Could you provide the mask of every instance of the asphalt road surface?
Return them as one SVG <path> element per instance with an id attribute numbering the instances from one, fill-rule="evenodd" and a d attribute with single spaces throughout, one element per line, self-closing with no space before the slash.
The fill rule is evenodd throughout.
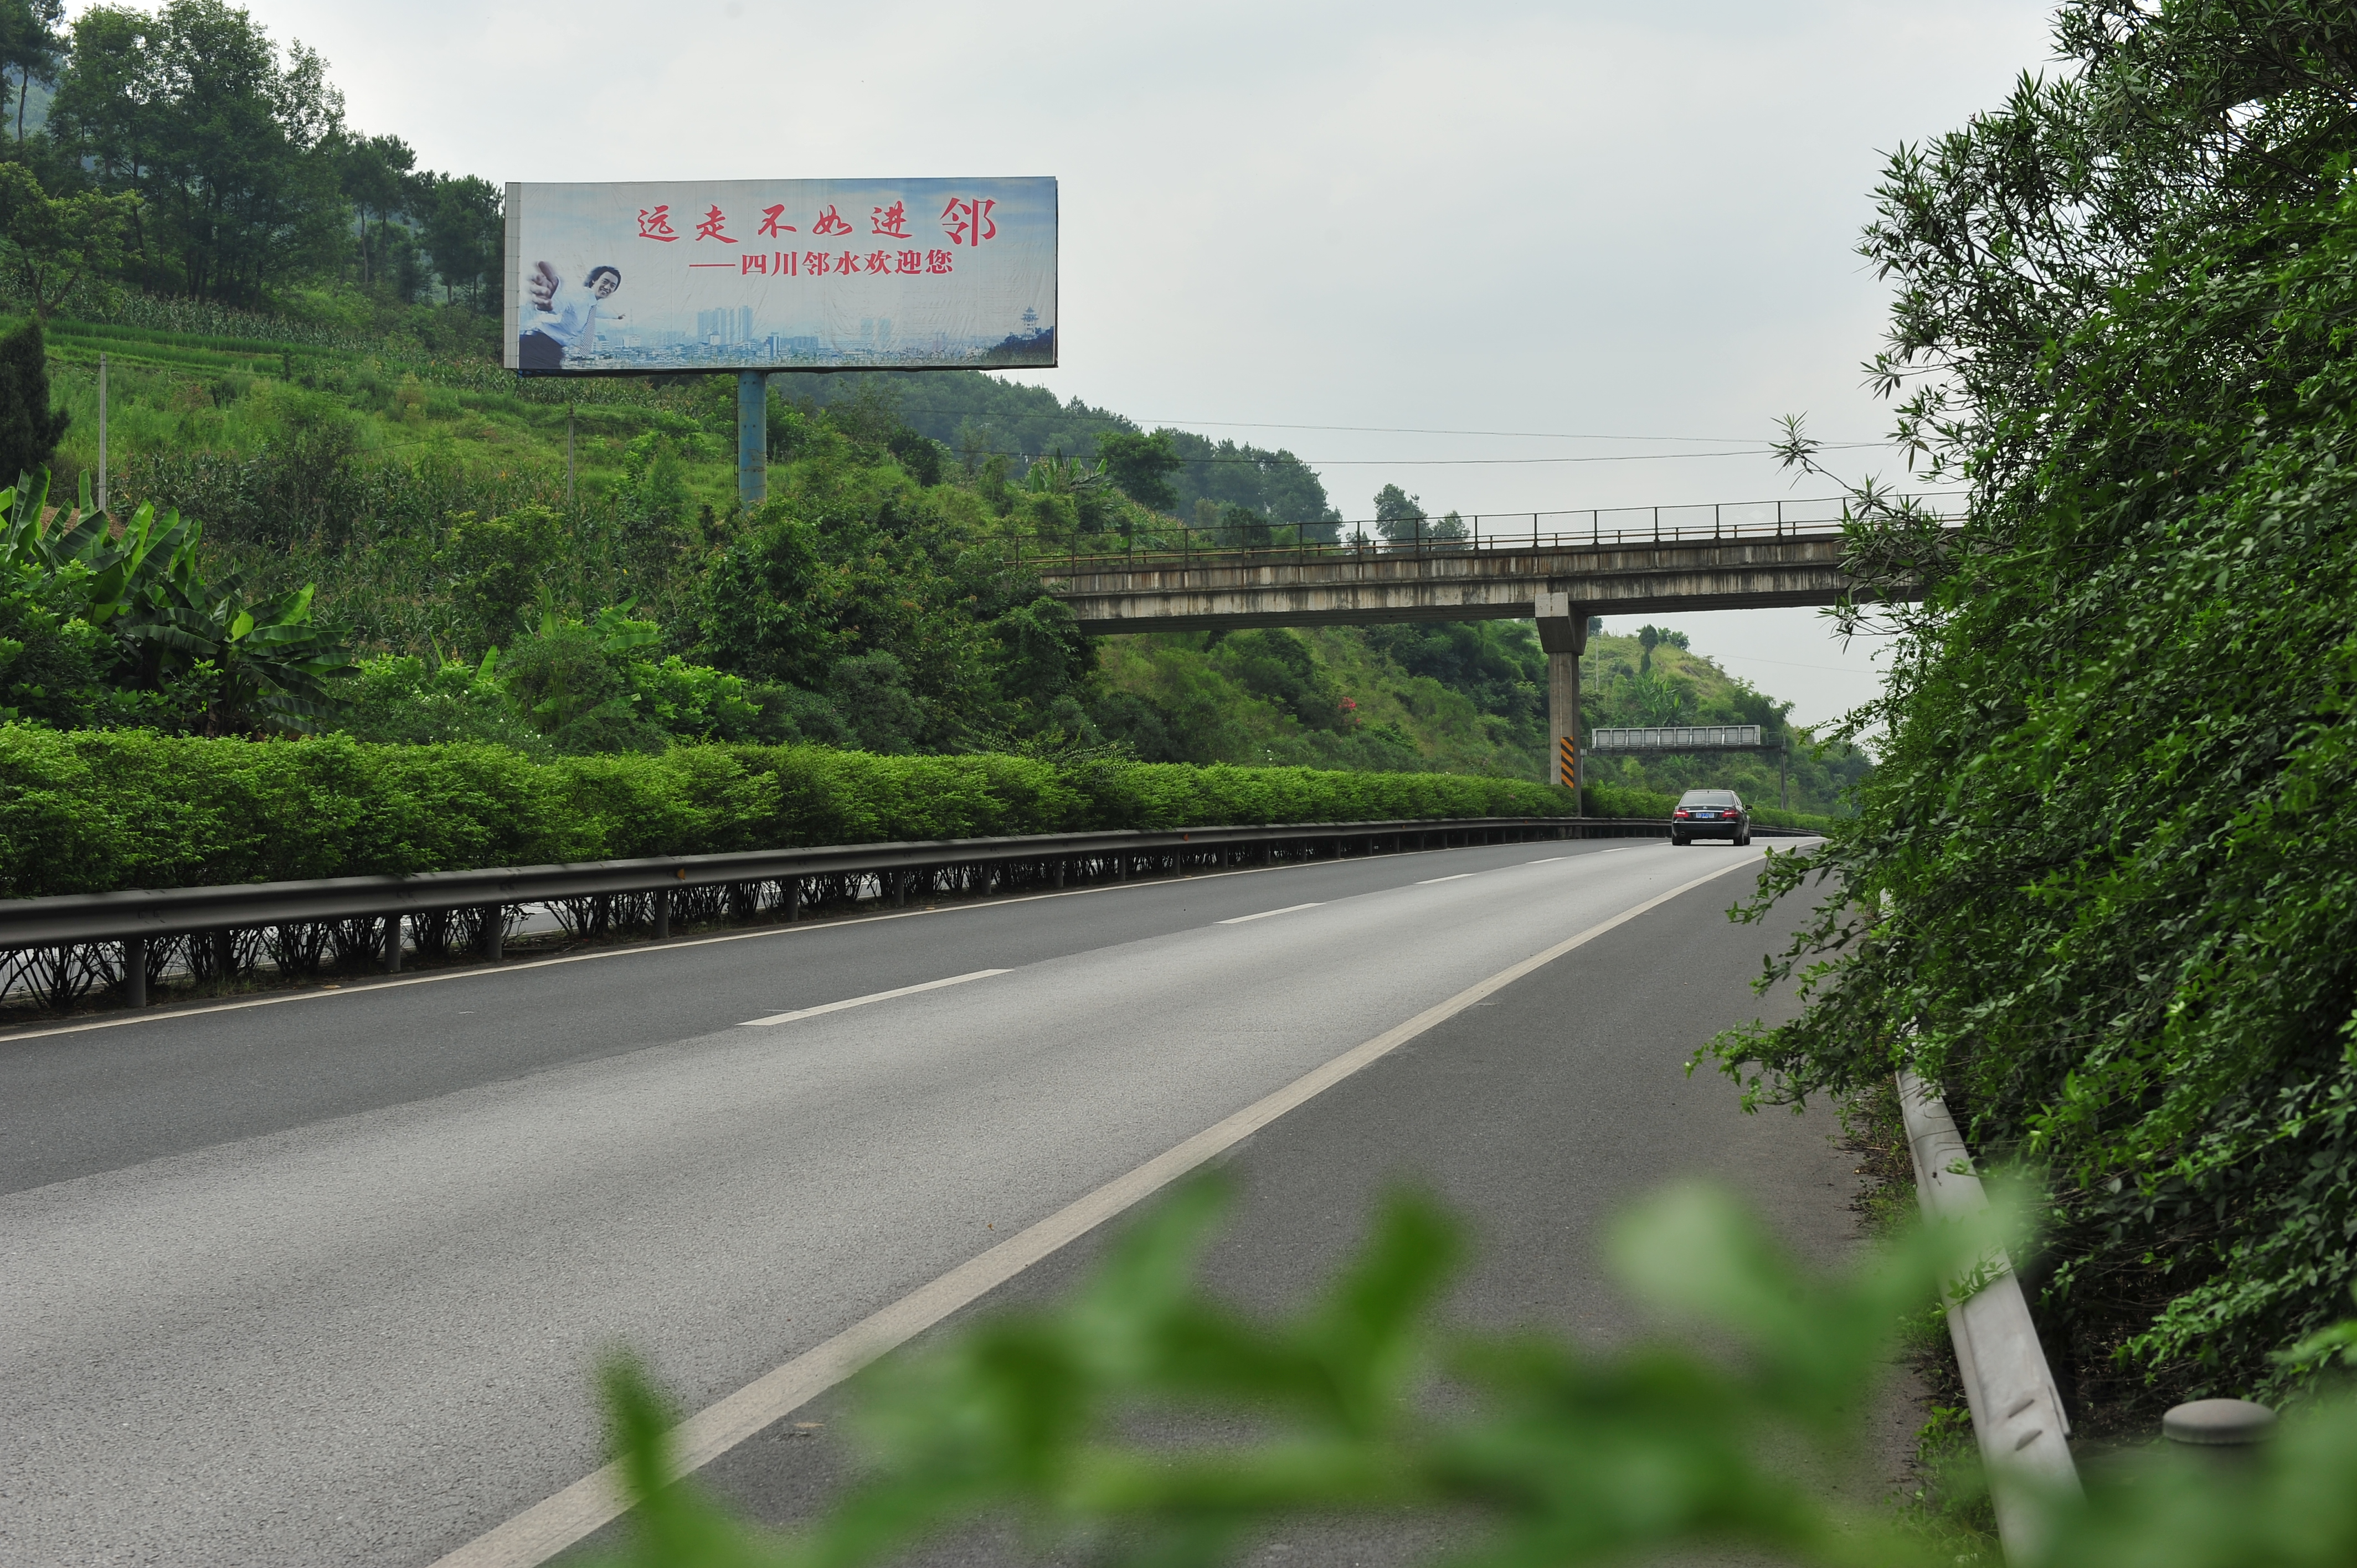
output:
<path id="1" fill-rule="evenodd" d="M 1746 986 L 1801 911 L 1749 928 L 1726 921 L 1758 851 L 1608 842 L 1494 846 L 1143 883 L 463 971 L 0 1040 L 0 1553 L 6 1563 L 430 1563 L 507 1525 L 476 1562 L 529 1563 L 509 1522 L 591 1474 L 603 1459 L 588 1372 L 613 1348 L 633 1348 L 684 1409 L 702 1410 L 833 1340 L 1081 1200 L 1116 1205 L 1126 1174 L 1532 956 L 1628 916 L 1329 1084 L 1224 1150 L 1245 1197 L 1211 1263 L 1215 1280 L 1251 1303 L 1291 1300 L 1350 1246 L 1375 1189 L 1403 1174 L 1429 1183 L 1473 1220 L 1480 1257 L 1449 1308 L 1467 1321 L 1624 1333 L 1631 1319 L 1593 1266 L 1593 1237 L 1619 1203 L 1670 1175 L 1710 1171 L 1740 1187 L 1796 1245 L 1828 1259 L 1848 1246 L 1850 1171 L 1825 1117 L 1741 1117 L 1730 1089 L 1682 1065 L 1717 1029 L 1790 1004 Z M 705 1478 L 762 1518 L 791 1520 L 816 1506 L 840 1472 L 825 1392 L 720 1455 Z M 1094 1250 L 1090 1232 L 990 1287 L 952 1316 L 1060 1288 Z"/>

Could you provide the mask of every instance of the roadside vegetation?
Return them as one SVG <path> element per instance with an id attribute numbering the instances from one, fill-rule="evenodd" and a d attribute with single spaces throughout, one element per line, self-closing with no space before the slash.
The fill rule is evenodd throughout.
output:
<path id="1" fill-rule="evenodd" d="M 2037 1172 L 2050 1194 L 2042 1290 L 2046 1338 L 2093 1431 L 2147 1428 L 2160 1406 L 2202 1393 L 2302 1398 L 2319 1371 L 2288 1349 L 2347 1310 L 2357 1269 L 2357 965 L 2351 939 L 2357 885 L 2341 822 L 2357 772 L 2348 718 L 2357 675 L 2357 387 L 2347 326 L 2357 305 L 2357 21 L 2341 5 L 2075 1 L 2057 20 L 2065 70 L 2034 80 L 1961 130 L 1892 157 L 1862 252 L 1896 286 L 1889 349 L 1874 363 L 1932 479 L 1971 483 L 1971 521 L 1951 540 L 1890 495 L 1860 489 L 1853 552 L 1861 563 L 1932 583 L 1921 609 L 1885 610 L 1900 634 L 1889 693 L 1857 719 L 1887 736 L 1851 821 L 1824 848 L 1774 866 L 1769 897 L 1823 884 L 1819 918 L 1775 974 L 1806 974 L 1811 1004 L 1796 1021 L 1722 1042 L 1718 1058 L 1764 1101 L 1857 1090 L 1907 1063 L 1941 1083 L 1982 1155 Z M 1797 429 L 1792 460 L 1817 463 Z"/>
<path id="2" fill-rule="evenodd" d="M 144 503 L 201 523 L 196 561 L 266 596 L 316 585 L 312 614 L 360 667 L 329 725 L 373 740 L 497 739 L 544 754 L 652 746 L 677 738 L 803 739 L 895 754 L 999 748 L 1055 735 L 1079 745 L 1121 745 L 1144 760 L 1544 776 L 1544 658 L 1527 622 L 1080 637 L 1033 571 L 1043 549 L 1153 544 L 1178 526 L 1089 468 L 1049 455 L 1006 481 L 993 458 L 973 470 L 902 419 L 892 399 L 921 377 L 879 378 L 821 408 L 772 401 L 771 503 L 748 514 L 733 503 L 733 403 L 725 386 L 596 383 L 571 405 L 490 365 L 301 349 L 204 349 L 221 362 L 200 368 L 142 360 L 152 332 L 81 338 L 52 324 L 49 367 L 69 432 L 56 456 L 59 487 L 96 479 L 96 353 L 109 354 L 110 510 L 124 518 Z M 1834 812 L 1867 761 L 1850 746 L 1815 747 L 1771 700 L 1660 630 L 1653 649 L 1610 629 L 1592 640 L 1585 672 L 1588 724 L 1752 722 L 1791 743 L 1792 808 Z M 646 660 L 760 713 L 655 696 L 630 671 L 592 678 L 604 701 L 634 699 L 584 725 L 576 694 L 492 712 L 482 702 L 556 662 L 579 663 Z M 1763 805 L 1778 800 L 1773 759 L 1713 757 L 1685 762 L 1593 761 L 1591 778 L 1655 793 L 1726 781 Z M 1102 526 L 1092 534 L 1065 529 L 1063 483 L 1079 482 Z M 1032 390 L 958 372 L 978 410 Z M 3 699 L 27 716 L 67 723 L 65 689 L 51 683 L 49 703 Z M 573 430 L 573 499 L 565 484 L 567 421 Z M 205 726 L 195 707 L 158 721 Z"/>
<path id="3" fill-rule="evenodd" d="M 70 732 L 0 725 L 0 897 L 834 844 L 1203 825 L 1567 814 L 1568 794 L 1535 782 L 1430 773 L 1410 775 L 1146 764 L 1103 757 L 887 757 L 828 747 L 697 745 L 536 762 L 502 745 L 368 746 L 339 736 L 272 745 L 127 730 Z"/>

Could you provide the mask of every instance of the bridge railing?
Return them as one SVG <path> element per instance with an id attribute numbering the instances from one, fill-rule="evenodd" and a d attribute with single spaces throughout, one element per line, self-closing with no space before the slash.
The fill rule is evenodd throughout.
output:
<path id="1" fill-rule="evenodd" d="M 1848 498 L 1837 496 L 1744 502 L 1447 516 L 1381 525 L 1406 532 L 1399 537 L 1381 537 L 1374 520 L 1300 524 L 1235 521 L 1194 525 L 1171 518 L 1129 534 L 1016 535 L 1007 540 L 1011 563 L 1048 575 L 1075 575 L 1092 569 L 1156 569 L 1509 555 L 1670 543 L 1821 538 L 1837 534 L 1848 517 Z M 1964 491 L 1916 498 L 1944 521 L 1961 518 Z"/>

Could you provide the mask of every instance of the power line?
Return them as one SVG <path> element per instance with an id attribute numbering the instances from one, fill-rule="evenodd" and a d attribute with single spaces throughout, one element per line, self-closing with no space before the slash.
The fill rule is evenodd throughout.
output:
<path id="1" fill-rule="evenodd" d="M 1150 422 L 1157 426 L 1178 427 L 1200 425 L 1219 428 L 1284 429 L 1335 432 L 1435 435 L 1512 438 L 1677 443 L 1736 442 L 1749 438 L 1690 435 L 1651 435 L 1472 430 L 1429 427 L 1384 427 L 1296 424 L 1278 422 L 1254 422 L 1166 419 Z M 1851 446 L 1892 445 L 1887 441 L 1828 442 L 1826 446 Z"/>
<path id="2" fill-rule="evenodd" d="M 1749 654 L 1713 654 L 1713 659 L 1727 659 L 1775 665 L 1784 668 L 1798 669 L 1850 674 L 1880 674 L 1878 671 L 1863 670 L 1853 667 L 1835 667 L 1778 660 Z"/>
<path id="3" fill-rule="evenodd" d="M 1394 427 L 1179 418 L 1133 418 L 1108 412 L 1074 414 L 1060 407 L 1053 415 L 1042 413 L 984 413 L 980 422 L 1059 419 L 1076 424 L 1093 423 L 1183 430 L 1190 426 L 1351 433 L 1436 435 L 1476 437 L 1674 443 L 1722 443 L 1749 440 L 1743 436 L 1663 435 L 1546 432 L 1476 430 L 1438 427 Z M 1822 441 L 1815 444 L 1825 448 L 1850 448 L 1898 445 L 1890 440 Z"/>
<path id="4" fill-rule="evenodd" d="M 1442 466 L 1510 466 L 1609 463 L 1633 461 L 1667 461 L 1738 456 L 1776 456 L 1774 448 L 1742 448 L 1716 451 L 1585 456 L 1479 458 L 1428 458 L 1397 457 L 1350 459 L 1314 459 L 1291 456 L 1292 462 L 1312 468 L 1349 466 L 1394 467 Z M 1276 456 L 1266 457 L 1199 457 L 1180 459 L 1188 466 L 1264 466 Z M 1886 442 L 1823 444 L 1821 450 L 1848 449 L 1854 446 L 1884 446 Z M 1048 455 L 993 450 L 983 455 L 1038 459 Z"/>

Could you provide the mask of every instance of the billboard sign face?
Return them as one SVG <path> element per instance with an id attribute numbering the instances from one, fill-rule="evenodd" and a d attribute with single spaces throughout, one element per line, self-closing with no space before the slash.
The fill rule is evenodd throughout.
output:
<path id="1" fill-rule="evenodd" d="M 508 185 L 506 205 L 506 365 L 525 375 L 753 371 L 1045 367 L 1056 362 L 1057 184 L 1052 177 L 986 179 L 811 180 Z"/>

